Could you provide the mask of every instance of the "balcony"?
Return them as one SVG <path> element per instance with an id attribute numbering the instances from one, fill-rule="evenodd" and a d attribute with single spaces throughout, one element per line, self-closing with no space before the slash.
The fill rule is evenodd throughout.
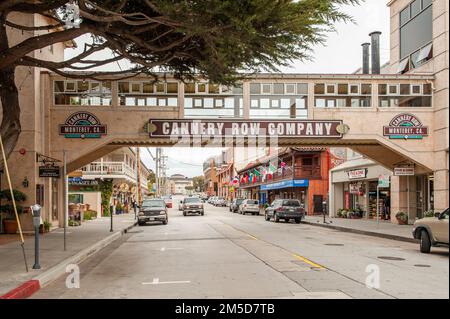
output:
<path id="1" fill-rule="evenodd" d="M 279 181 L 283 180 L 294 179 L 321 179 L 321 169 L 320 165 L 296 165 L 293 167 L 287 167 L 283 170 L 280 169 L 273 173 L 272 178 L 263 180 L 263 176 L 255 176 L 256 181 L 251 183 L 249 182 L 240 182 L 240 187 L 258 186 L 262 184 L 270 183 Z"/>
<path id="2" fill-rule="evenodd" d="M 123 162 L 115 162 L 100 161 L 96 162 L 93 162 L 81 168 L 82 173 L 84 178 L 102 178 L 100 177 L 109 178 L 124 178 L 131 182 L 135 183 L 136 177 L 136 170 L 130 166 Z M 147 189 L 147 186 L 145 177 L 141 175 L 141 186 Z"/>

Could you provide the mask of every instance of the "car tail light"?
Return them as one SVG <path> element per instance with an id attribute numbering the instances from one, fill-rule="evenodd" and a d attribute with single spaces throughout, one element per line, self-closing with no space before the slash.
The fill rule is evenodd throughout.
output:
<path id="1" fill-rule="evenodd" d="M 280 207 L 275 210 L 279 212 L 283 211 L 283 209 L 284 208 Z"/>

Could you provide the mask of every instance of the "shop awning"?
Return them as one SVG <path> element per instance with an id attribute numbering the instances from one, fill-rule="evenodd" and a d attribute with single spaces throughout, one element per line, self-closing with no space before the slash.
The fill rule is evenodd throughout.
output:
<path id="1" fill-rule="evenodd" d="M 260 188 L 261 191 L 278 189 L 296 187 L 308 187 L 309 185 L 309 180 L 305 179 L 296 179 L 292 180 L 286 180 L 274 183 L 261 185 Z"/>

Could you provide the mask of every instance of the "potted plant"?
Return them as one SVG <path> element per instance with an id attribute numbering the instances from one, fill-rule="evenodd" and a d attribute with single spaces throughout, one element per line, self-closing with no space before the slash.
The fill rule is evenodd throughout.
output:
<path id="1" fill-rule="evenodd" d="M 47 220 L 45 220 L 43 226 L 45 232 L 49 232 L 52 225 L 52 223 Z"/>
<path id="2" fill-rule="evenodd" d="M 3 221 L 4 231 L 7 234 L 15 234 L 18 229 L 18 225 L 15 214 L 14 209 L 12 202 L 11 193 L 9 189 L 4 190 L 0 191 L 0 197 L 7 200 L 7 204 L 0 207 L 0 212 L 6 213 L 6 217 Z M 17 204 L 26 200 L 26 196 L 23 192 L 13 189 L 13 193 L 14 197 L 16 203 L 17 213 L 20 214 L 24 212 L 24 208 Z"/>
<path id="3" fill-rule="evenodd" d="M 429 210 L 424 212 L 424 217 L 435 217 L 435 213 L 436 214 L 434 210 Z"/>
<path id="4" fill-rule="evenodd" d="M 407 213 L 403 212 L 399 211 L 401 212 L 397 212 L 396 217 L 397 220 L 400 225 L 407 225 L 408 223 L 408 217 Z"/>
<path id="5" fill-rule="evenodd" d="M 123 214 L 123 209 L 124 209 L 123 205 L 119 202 L 116 206 L 116 214 Z"/>

